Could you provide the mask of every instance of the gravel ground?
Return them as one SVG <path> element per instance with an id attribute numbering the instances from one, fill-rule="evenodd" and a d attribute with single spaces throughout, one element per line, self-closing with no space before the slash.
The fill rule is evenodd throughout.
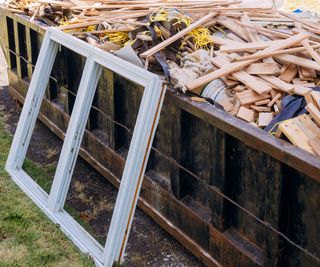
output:
<path id="1" fill-rule="evenodd" d="M 124 266 L 137 267 L 149 266 L 156 267 L 192 267 L 203 266 L 200 262 L 160 227 L 147 215 L 138 208 L 135 215 L 124 260 Z M 92 231 L 89 231 L 98 239 L 104 239 L 109 226 L 113 207 L 117 194 L 117 190 L 103 177 L 98 173 L 89 165 L 80 158 L 78 158 L 66 204 L 71 207 L 81 219 L 87 223 Z M 58 138 L 41 123 L 37 122 L 27 156 L 33 161 L 44 167 L 52 165 L 56 165 L 62 145 L 62 141 Z M 12 134 L 14 133 L 21 110 L 19 105 L 16 104 L 9 95 L 8 88 L 5 87 L 8 83 L 6 72 L 6 64 L 0 48 L 0 108 L 5 114 L 3 118 L 7 130 Z"/>

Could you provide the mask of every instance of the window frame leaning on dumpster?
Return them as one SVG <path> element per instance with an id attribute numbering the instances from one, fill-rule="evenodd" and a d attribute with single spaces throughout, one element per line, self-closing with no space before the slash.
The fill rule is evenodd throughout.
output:
<path id="1" fill-rule="evenodd" d="M 103 51 L 83 41 L 54 28 L 47 28 L 46 33 L 22 111 L 6 164 L 6 169 L 16 183 L 39 207 L 52 221 L 60 225 L 61 230 L 78 246 L 81 251 L 90 255 L 98 266 L 104 266 L 111 267 L 115 261 L 120 262 L 123 256 L 146 167 L 153 139 L 158 122 L 166 88 L 159 76 L 147 71 L 109 53 Z M 101 74 L 102 66 L 144 87 L 144 91 L 141 102 L 125 166 L 120 185 L 112 218 L 106 241 L 105 247 L 101 246 L 90 234 L 63 209 L 87 121 L 99 78 Z M 30 142 L 52 68 L 60 45 L 61 45 L 87 58 L 80 83 L 73 111 L 71 115 L 51 189 L 50 194 L 46 193 L 22 168 Z"/>

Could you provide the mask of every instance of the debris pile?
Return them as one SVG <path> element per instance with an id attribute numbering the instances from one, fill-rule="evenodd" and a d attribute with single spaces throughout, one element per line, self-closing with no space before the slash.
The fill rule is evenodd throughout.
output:
<path id="1" fill-rule="evenodd" d="M 271 6 L 253 6 L 233 0 L 155 1 L 145 0 L 123 1 L 110 0 L 92 1 L 73 0 L 65 1 L 37 0 L 7 0 L 5 7 L 13 12 L 28 14 L 32 20 L 39 20 L 51 26 L 55 26 L 104 50 L 116 53 L 125 47 L 131 47 L 144 67 L 154 72 L 164 74 L 168 81 L 178 90 L 199 95 L 192 100 L 202 102 L 208 100 L 233 115 L 251 124 L 279 137 L 284 136 L 294 144 L 320 157 L 320 93 L 318 89 L 320 66 L 320 56 L 318 52 L 320 48 L 320 25 L 316 17 L 310 17 L 304 13 L 294 14 L 274 10 Z"/>

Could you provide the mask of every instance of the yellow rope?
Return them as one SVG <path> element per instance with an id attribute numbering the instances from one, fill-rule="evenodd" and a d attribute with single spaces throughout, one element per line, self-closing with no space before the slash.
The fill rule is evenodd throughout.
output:
<path id="1" fill-rule="evenodd" d="M 187 36 L 190 36 L 192 39 L 196 50 L 200 49 L 209 50 L 211 47 L 213 43 L 210 30 L 204 27 L 198 27 L 190 32 Z"/>
<path id="2" fill-rule="evenodd" d="M 122 47 L 130 40 L 128 33 L 129 32 L 123 32 L 119 31 L 119 32 L 110 33 L 106 33 L 105 36 L 106 37 L 109 39 L 107 40 L 118 45 Z"/>

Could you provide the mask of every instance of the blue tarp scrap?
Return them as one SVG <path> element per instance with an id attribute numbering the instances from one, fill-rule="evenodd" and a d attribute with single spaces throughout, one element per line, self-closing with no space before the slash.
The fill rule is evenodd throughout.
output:
<path id="1" fill-rule="evenodd" d="M 282 109 L 280 113 L 266 126 L 264 130 L 268 132 L 273 133 L 277 131 L 278 125 L 281 121 L 284 121 L 295 117 L 306 113 L 307 112 L 305 108 L 306 104 L 306 102 L 303 96 L 294 96 L 288 95 L 282 99 Z M 313 90 L 318 91 L 320 92 L 320 87 L 314 87 Z"/>

